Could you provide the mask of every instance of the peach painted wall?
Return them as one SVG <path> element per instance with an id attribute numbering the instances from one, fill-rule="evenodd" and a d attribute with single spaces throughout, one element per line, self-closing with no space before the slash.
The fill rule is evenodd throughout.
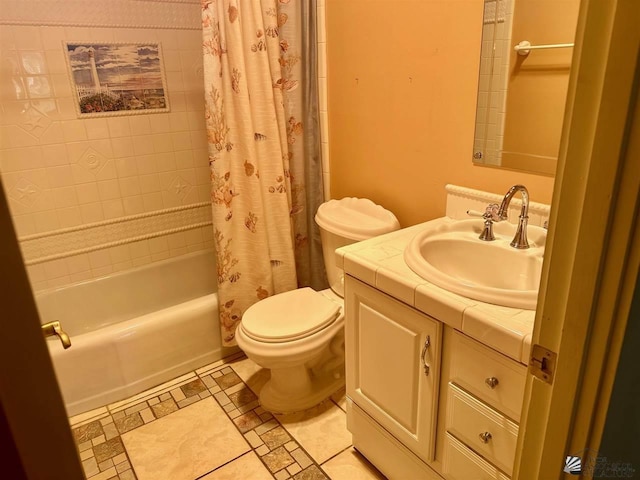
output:
<path id="1" fill-rule="evenodd" d="M 332 197 L 355 196 L 367 197 L 396 213 L 402 225 L 407 226 L 445 215 L 445 184 L 451 183 L 501 194 L 515 183 L 524 183 L 529 189 L 532 201 L 550 203 L 554 178 L 473 165 L 472 155 L 483 7 L 481 0 L 426 0 L 420 1 L 326 0 L 331 191 Z"/>

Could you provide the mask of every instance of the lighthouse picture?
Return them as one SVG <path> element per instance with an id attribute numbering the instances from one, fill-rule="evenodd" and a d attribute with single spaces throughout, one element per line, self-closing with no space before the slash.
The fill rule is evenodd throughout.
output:
<path id="1" fill-rule="evenodd" d="M 167 112 L 169 110 L 161 58 L 160 45 L 152 43 L 136 44 L 114 43 L 67 43 L 66 47 L 69 66 L 78 100 L 78 110 L 80 115 L 102 116 L 124 114 Z"/>

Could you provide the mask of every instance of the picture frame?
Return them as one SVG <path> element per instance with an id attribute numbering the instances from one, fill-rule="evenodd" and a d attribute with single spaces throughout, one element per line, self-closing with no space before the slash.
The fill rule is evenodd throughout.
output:
<path id="1" fill-rule="evenodd" d="M 168 113 L 170 109 L 161 47 L 160 43 L 154 42 L 63 42 L 78 118 L 159 113 Z"/>

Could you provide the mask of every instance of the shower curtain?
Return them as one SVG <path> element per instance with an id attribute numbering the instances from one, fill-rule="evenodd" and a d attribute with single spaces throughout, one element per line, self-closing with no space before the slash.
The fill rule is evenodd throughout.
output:
<path id="1" fill-rule="evenodd" d="M 271 295 L 304 286 L 320 289 L 327 288 L 319 232 L 313 218 L 323 200 L 316 65 L 316 0 L 202 0 L 203 46 L 205 89 L 205 109 L 211 179 L 211 190 L 222 340 L 225 346 L 234 345 L 235 328 L 250 305 Z"/>

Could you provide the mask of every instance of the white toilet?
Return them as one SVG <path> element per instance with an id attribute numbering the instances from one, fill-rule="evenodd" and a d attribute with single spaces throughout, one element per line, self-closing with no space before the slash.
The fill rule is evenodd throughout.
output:
<path id="1" fill-rule="evenodd" d="M 303 410 L 314 406 L 344 385 L 344 353 L 343 272 L 335 266 L 335 253 L 336 248 L 399 229 L 399 222 L 393 214 L 368 199 L 345 198 L 326 202 L 319 207 L 315 219 L 320 228 L 325 265 L 331 289 L 317 292 L 307 287 L 279 294 L 265 299 L 247 309 L 236 331 L 236 338 L 239 346 L 256 364 L 271 370 L 271 377 L 261 390 L 260 399 L 263 408 L 272 412 L 285 413 Z"/>

